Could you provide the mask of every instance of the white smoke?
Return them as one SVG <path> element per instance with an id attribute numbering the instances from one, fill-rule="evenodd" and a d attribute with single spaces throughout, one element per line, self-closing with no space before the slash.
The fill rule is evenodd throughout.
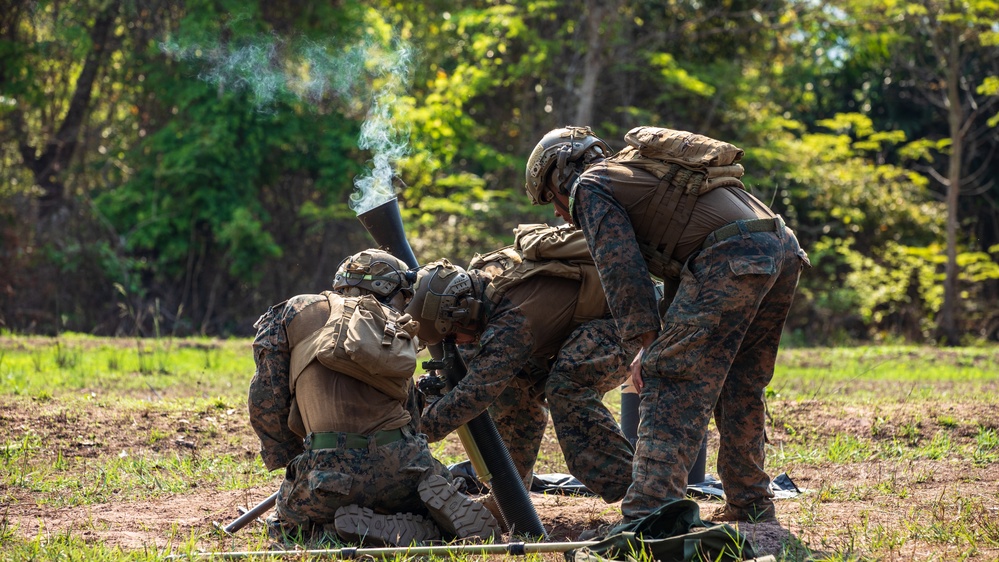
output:
<path id="1" fill-rule="evenodd" d="M 381 77 L 382 83 L 375 95 L 361 130 L 358 146 L 362 149 L 371 149 L 374 155 L 372 159 L 373 167 L 368 175 L 359 176 L 354 178 L 355 190 L 350 199 L 351 208 L 359 215 L 391 199 L 395 195 L 392 180 L 394 174 L 394 165 L 408 153 L 408 143 L 404 134 L 395 127 L 392 113 L 393 103 L 408 84 L 410 57 L 410 50 L 402 45 L 381 59 L 377 67 L 384 71 Z"/>
<path id="2" fill-rule="evenodd" d="M 292 41 L 273 35 L 237 44 L 217 41 L 211 44 L 186 44 L 170 41 L 160 43 L 161 51 L 174 59 L 200 62 L 202 69 L 198 78 L 225 90 L 244 90 L 249 92 L 261 111 L 272 111 L 276 100 L 286 95 L 315 104 L 332 99 L 348 114 L 365 114 L 358 143 L 359 149 L 372 151 L 371 169 L 354 179 L 355 190 L 350 197 L 350 207 L 359 214 L 391 199 L 396 194 L 393 185 L 394 167 L 409 151 L 407 134 L 398 130 L 392 110 L 395 100 L 405 92 L 410 77 L 411 48 L 398 37 L 388 46 L 368 38 L 346 46 L 332 42 Z"/>

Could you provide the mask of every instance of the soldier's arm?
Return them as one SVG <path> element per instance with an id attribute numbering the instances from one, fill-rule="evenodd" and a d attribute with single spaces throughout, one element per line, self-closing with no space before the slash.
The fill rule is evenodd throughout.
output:
<path id="1" fill-rule="evenodd" d="M 532 353 L 534 338 L 529 324 L 518 308 L 512 308 L 492 316 L 480 339 L 480 349 L 467 363 L 467 375 L 460 383 L 431 405 L 424 414 L 422 421 L 422 429 L 432 443 L 439 440 L 485 411 L 505 389 L 528 361 Z"/>
<path id="2" fill-rule="evenodd" d="M 248 403 L 250 422 L 261 443 L 261 457 L 269 471 L 285 467 L 292 459 L 304 450 L 302 439 L 289 428 L 288 422 L 292 399 L 289 382 L 290 352 L 286 329 L 286 308 L 283 304 L 272 307 L 257 322 L 258 331 L 252 345 L 256 369 L 249 386 Z"/>
<path id="3" fill-rule="evenodd" d="M 626 211 L 598 182 L 584 174 L 575 188 L 575 218 L 585 237 L 607 297 L 609 307 L 617 323 L 620 335 L 625 342 L 652 332 L 658 333 L 660 326 L 654 288 L 645 260 L 641 254 L 632 225 Z"/>

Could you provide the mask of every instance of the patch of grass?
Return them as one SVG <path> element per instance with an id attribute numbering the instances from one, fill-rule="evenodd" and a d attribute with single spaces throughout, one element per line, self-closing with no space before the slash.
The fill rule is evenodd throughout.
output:
<path id="1" fill-rule="evenodd" d="M 825 448 L 825 453 L 826 457 L 830 462 L 837 463 L 853 462 L 863 460 L 869 456 L 869 445 L 852 435 L 838 434 L 829 442 Z"/>
<path id="2" fill-rule="evenodd" d="M 912 346 L 867 346 L 869 347 L 797 349 L 782 350 L 770 391 L 790 399 L 820 399 L 847 402 L 861 400 L 886 400 L 911 398 L 932 399 L 941 386 L 948 385 L 951 398 L 983 400 L 994 394 L 994 373 L 999 372 L 999 353 L 993 348 L 961 348 L 931 349 Z"/>
<path id="3" fill-rule="evenodd" d="M 957 419 L 953 416 L 949 415 L 942 415 L 937 418 L 937 423 L 943 427 L 953 429 L 959 427 L 959 423 Z"/>
<path id="4" fill-rule="evenodd" d="M 997 419 L 999 351 L 992 348 L 943 349 L 897 346 L 848 349 L 793 349 L 782 351 L 774 379 L 765 392 L 769 407 L 766 469 L 772 475 L 786 470 L 807 492 L 778 506 L 780 518 L 792 532 L 777 560 L 896 560 L 913 559 L 996 560 L 999 553 L 999 521 L 989 474 L 999 458 Z M 247 504 L 263 499 L 260 489 L 275 490 L 282 471 L 266 472 L 258 457 L 259 442 L 247 423 L 246 388 L 254 370 L 249 340 L 176 339 L 116 340 L 69 334 L 54 338 L 18 338 L 0 333 L 0 494 L 12 513 L 30 502 L 34 509 L 137 502 L 204 491 L 244 490 Z M 148 560 L 169 552 L 266 550 L 269 541 L 261 526 L 254 525 L 229 538 L 201 527 L 188 533 L 175 526 L 166 546 L 125 551 L 83 540 L 83 535 L 42 528 L 35 539 L 25 537 L 0 507 L 0 560 Z M 539 472 L 567 472 L 554 433 L 547 432 L 537 466 Z M 431 445 L 431 452 L 446 465 L 467 459 L 455 436 Z M 93 515 L 96 509 L 78 527 L 98 535 L 113 523 Z M 165 527 L 134 521 L 134 531 L 148 530 L 161 545 Z M 717 455 L 717 432 L 713 427 L 707 472 L 713 472 Z M 620 393 L 615 388 L 605 399 L 616 415 L 620 407 Z M 599 517 L 616 517 L 617 506 L 607 506 Z M 525 557 L 550 562 L 562 556 Z"/>
<path id="5" fill-rule="evenodd" d="M 149 435 L 147 439 L 147 444 L 153 445 L 169 437 L 168 433 L 158 428 L 154 428 L 150 430 Z"/>
<path id="6" fill-rule="evenodd" d="M 0 395 L 36 395 L 43 391 L 53 396 L 84 390 L 119 395 L 152 396 L 157 399 L 190 396 L 217 395 L 233 403 L 245 397 L 246 384 L 255 369 L 247 340 L 169 339 L 109 340 L 74 334 L 64 334 L 59 337 L 4 349 L 0 375 L 8 383 L 0 386 Z"/>
<path id="7" fill-rule="evenodd" d="M 972 457 L 976 465 L 984 466 L 999 461 L 999 435 L 995 429 L 989 428 L 979 427 L 978 432 L 975 437 L 975 448 Z"/>
<path id="8" fill-rule="evenodd" d="M 186 492 L 194 487 L 208 487 L 218 489 L 238 489 L 268 483 L 273 479 L 257 461 L 245 461 L 226 456 L 199 457 L 176 455 L 165 457 L 132 456 L 124 451 L 118 455 L 99 462 L 83 461 L 68 462 L 60 469 L 36 466 L 19 485 L 35 495 L 37 504 L 58 507 L 77 506 L 114 501 L 130 501 Z"/>
<path id="9" fill-rule="evenodd" d="M 936 460 L 943 459 L 949 457 L 954 448 L 950 436 L 944 432 L 937 432 L 929 443 L 917 449 L 916 454 L 925 458 Z"/>
<path id="10" fill-rule="evenodd" d="M 27 540 L 18 538 L 13 534 L 8 536 L 7 540 L 0 540 L 4 546 L 0 556 L 0 560 L 9 560 L 13 561 L 28 560 L 39 561 L 82 560 L 97 562 L 146 562 L 161 561 L 167 553 L 191 556 L 190 560 L 196 560 L 201 552 L 198 546 L 204 535 L 199 533 L 182 534 L 176 527 L 167 539 L 167 545 L 164 549 L 151 548 L 136 550 L 126 550 L 119 547 L 96 544 L 86 538 L 85 533 L 62 532 L 51 533 L 44 529 L 34 538 Z M 255 550 L 267 550 L 266 540 L 257 536 L 252 543 Z M 206 561 L 212 558 L 199 558 Z"/>

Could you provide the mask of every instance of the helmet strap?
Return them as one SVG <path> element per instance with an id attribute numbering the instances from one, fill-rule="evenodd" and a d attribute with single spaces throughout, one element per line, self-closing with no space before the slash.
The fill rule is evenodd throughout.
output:
<path id="1" fill-rule="evenodd" d="M 574 165 L 568 159 L 572 153 L 572 148 L 570 144 L 565 144 L 558 149 L 554 177 L 556 183 L 555 187 L 558 193 L 564 192 L 566 188 L 564 187 L 574 170 Z"/>

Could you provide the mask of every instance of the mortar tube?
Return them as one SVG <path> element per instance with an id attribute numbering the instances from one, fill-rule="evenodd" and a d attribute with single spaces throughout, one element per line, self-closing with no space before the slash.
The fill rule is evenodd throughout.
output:
<path id="1" fill-rule="evenodd" d="M 357 215 L 359 220 L 378 245 L 382 249 L 395 256 L 404 262 L 411 268 L 419 268 L 419 263 L 405 235 L 397 198 L 394 197 L 375 207 Z"/>
<path id="2" fill-rule="evenodd" d="M 488 412 L 483 412 L 465 424 L 482 455 L 491 478 L 488 483 L 504 520 L 512 535 L 534 537 L 543 540 L 547 537 L 547 533 L 529 496 L 528 490 L 514 464 L 507 448 Z M 458 351 L 453 338 L 448 338 L 443 343 L 447 365 L 447 380 L 450 387 L 456 386 L 467 375 L 467 369 Z"/>

